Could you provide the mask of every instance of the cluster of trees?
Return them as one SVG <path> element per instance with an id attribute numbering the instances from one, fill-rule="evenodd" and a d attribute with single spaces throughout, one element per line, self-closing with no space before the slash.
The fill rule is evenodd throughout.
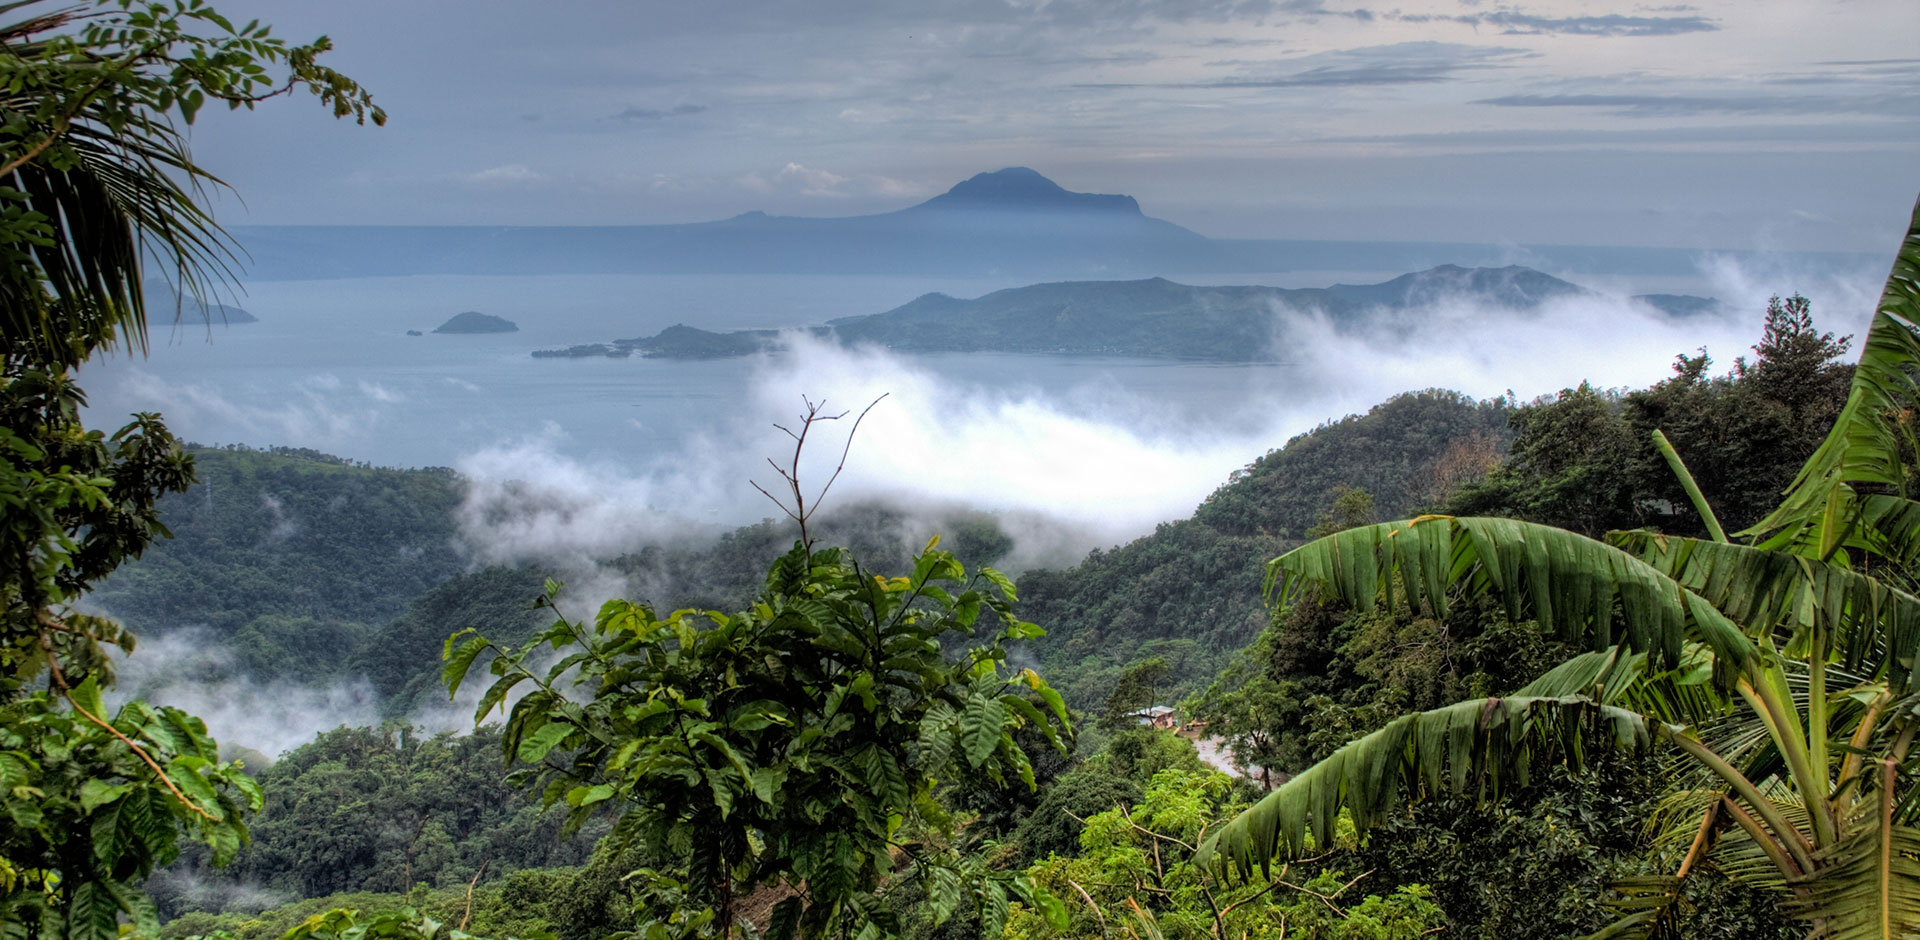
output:
<path id="1" fill-rule="evenodd" d="M 1620 879 L 1619 917 L 1608 936 L 1661 936 L 1683 931 L 1692 875 L 1718 869 L 1773 895 L 1785 912 L 1819 936 L 1878 937 L 1909 934 L 1920 920 L 1920 830 L 1909 751 L 1920 725 L 1914 706 L 1914 655 L 1920 640 L 1920 602 L 1910 592 L 1920 510 L 1909 496 L 1916 459 L 1911 429 L 1920 359 L 1920 206 L 1916 210 L 1844 401 L 1824 438 L 1796 472 L 1781 499 L 1730 538 L 1709 495 L 1679 458 L 1664 453 L 1706 538 L 1634 529 L 1595 539 L 1552 525 L 1505 518 L 1436 516 L 1348 529 L 1274 560 L 1280 610 L 1309 597 L 1330 598 L 1366 612 L 1378 603 L 1443 619 L 1466 598 L 1497 598 L 1509 619 L 1532 618 L 1542 632 L 1585 650 L 1506 696 L 1477 698 L 1401 716 L 1327 755 L 1211 835 L 1200 854 L 1223 871 L 1266 872 L 1275 858 L 1314 851 L 1346 820 L 1366 830 L 1395 819 L 1404 803 L 1441 795 L 1485 797 L 1524 784 L 1542 756 L 1580 768 L 1597 753 L 1668 754 L 1663 812 L 1654 815 L 1669 874 Z M 1819 410 L 1824 358 L 1841 345 L 1813 330 L 1798 300 L 1771 309 L 1762 354 L 1802 355 L 1816 381 L 1798 383 L 1762 360 L 1735 376 Z M 1548 471 L 1542 492 L 1586 518 L 1624 507 L 1553 487 L 1568 474 Z M 1799 409 L 1783 406 L 1772 425 L 1790 433 Z M 1683 361 L 1680 381 L 1698 383 Z"/>
<path id="2" fill-rule="evenodd" d="M 1584 384 L 1516 411 L 1512 421 L 1517 434 L 1507 459 L 1494 470 L 1435 504 L 1456 515 L 1513 515 L 1591 536 L 1619 529 L 1646 528 L 1704 536 L 1708 533 L 1689 495 L 1652 438 L 1657 429 L 1685 461 L 1701 493 L 1729 530 L 1745 529 L 1760 520 L 1825 437 L 1847 401 L 1854 368 L 1843 360 L 1851 341 L 1814 328 L 1807 300 L 1797 296 L 1769 302 L 1761 341 L 1726 374 L 1712 376 L 1707 353 L 1677 357 L 1672 377 L 1647 389 L 1624 393 L 1600 391 Z"/>
<path id="3" fill-rule="evenodd" d="M 397 723 L 383 728 L 341 728 L 323 733 L 254 774 L 266 800 L 250 822 L 250 843 L 229 866 L 215 868 L 205 847 L 188 847 L 181 859 L 148 882 L 148 889 L 165 918 L 191 911 L 245 910 L 262 902 L 356 892 L 407 894 L 418 885 L 450 889 L 477 881 L 489 869 L 501 875 L 525 869 L 584 865 L 603 826 L 574 837 L 561 836 L 562 820 L 534 803 L 501 772 L 500 731 L 491 725 L 466 734 L 423 734 L 411 726 Z"/>
<path id="4" fill-rule="evenodd" d="M 1000 880 L 1010 933 L 1191 936 L 1286 930 L 1297 936 L 1413 937 L 1440 925 L 1474 936 L 1570 936 L 1604 927 L 1616 914 L 1615 881 L 1647 885 L 1675 867 L 1647 837 L 1645 821 L 1672 812 L 1670 782 L 1635 755 L 1574 765 L 1549 746 L 1519 768 L 1528 778 L 1485 776 L 1507 799 L 1489 807 L 1475 794 L 1427 788 L 1412 806 L 1363 820 L 1371 835 L 1337 821 L 1329 835 L 1315 829 L 1281 880 L 1220 881 L 1201 852 L 1203 840 L 1260 798 L 1263 790 L 1338 754 L 1356 737 L 1407 726 L 1407 714 L 1438 713 L 1454 699 L 1510 694 L 1591 644 L 1542 626 L 1525 600 L 1514 610 L 1490 595 L 1419 610 L 1365 609 L 1365 604 L 1289 604 L 1193 707 L 1266 774 L 1233 784 L 1199 762 L 1186 742 L 1108 718 L 1104 736 L 1084 721 L 1077 755 L 1063 755 L 1033 726 L 1008 730 L 1005 743 L 1032 771 L 1032 790 L 1013 773 L 996 783 L 962 771 L 929 793 L 951 824 L 942 832 L 919 816 L 917 832 L 896 826 L 892 840 L 911 839 L 916 865 L 874 874 L 856 894 L 879 899 L 873 910 L 838 914 L 905 937 L 979 936 L 1000 915 L 979 891 L 933 895 L 942 870 Z M 366 882 L 277 882 L 299 892 L 394 885 L 393 869 L 422 885 L 411 894 L 332 896 L 336 906 L 414 907 L 436 920 L 514 932 L 535 926 L 581 938 L 641 920 L 673 933 L 717 930 L 723 910 L 757 926 L 769 926 L 787 874 L 761 875 L 746 855 L 724 866 L 731 900 L 716 908 L 716 878 L 689 879 L 693 858 L 644 849 L 675 843 L 671 836 L 605 841 L 590 865 L 536 870 L 510 864 L 463 890 L 500 832 L 556 832 L 559 820 L 502 794 L 512 810 L 448 842 L 427 838 L 417 874 L 408 874 L 405 827 L 386 827 L 380 863 L 362 864 Z M 1566 428 L 1626 425 L 1646 402 L 1683 385 L 1708 406 L 1770 407 L 1748 384 L 1757 373 L 1782 376 L 1765 341 L 1753 363 L 1720 380 L 1686 374 L 1643 392 L 1600 396 L 1579 389 L 1514 411 L 1516 454 L 1542 454 L 1576 436 Z M 1704 862 L 1669 892 L 1638 898 L 1659 915 L 1635 923 L 1669 923 L 1674 903 L 1687 905 L 1691 930 L 1742 938 L 1794 936 L 1792 903 L 1782 906 L 1751 878 L 1736 881 Z M 516 648 L 512 600 L 530 590 L 525 572 L 493 572 L 451 582 L 409 610 L 408 648 L 432 646 L 437 623 L 503 624 L 503 650 Z M 1565 474 L 1594 476 L 1589 466 L 1516 459 L 1454 489 L 1456 500 L 1487 500 L 1490 492 L 1517 494 L 1500 511 L 1523 519 Z M 1158 699 L 1197 658 L 1193 640 L 1169 637 L 1149 644 L 1107 689 L 1109 699 Z M 312 899 L 259 914 L 189 915 L 169 929 L 178 934 L 224 929 L 246 936 L 278 935 L 329 904 Z M 594 624 L 557 625 L 533 645 L 600 643 L 620 617 L 661 639 L 672 621 L 626 604 Z M 1370 493 L 1335 489 L 1311 528 L 1339 539 L 1374 531 Z M 1807 358 L 1804 373 L 1830 376 L 1838 344 L 1785 303 L 1769 314 L 1768 339 L 1813 338 L 1829 358 Z M 314 842 L 318 818 L 283 817 L 271 802 L 257 826 L 262 841 Z M 743 753 L 744 774 L 717 749 L 705 756 L 746 800 L 755 761 Z M 538 878 L 555 900 L 512 913 L 500 908 Z M 715 625 L 765 622 L 763 613 L 696 618 L 696 635 Z M 766 526 L 724 539 L 726 550 L 745 556 Z M 761 598 L 833 589 L 780 587 L 778 565 Z M 546 790 L 562 813 L 581 782 Z M 1764 448 L 1747 446 L 1750 463 L 1792 464 Z M 1660 506 L 1682 528 L 1706 528 L 1698 519 L 1677 519 L 1690 504 Z M 675 680 L 692 690 L 715 684 L 696 670 Z M 236 868 L 271 884 L 249 852 Z M 412 806 L 403 790 L 424 783 L 399 785 L 379 800 Z M 491 600 L 483 596 L 489 581 L 515 583 Z M 711 557 L 689 552 L 678 559 L 719 569 Z M 285 785 L 303 793 L 302 774 L 290 772 Z M 1164 550 L 1164 532 L 1137 544 Z M 296 752 L 295 766 L 325 766 Z M 607 771 L 590 761 L 577 778 Z M 883 785 L 860 768 L 866 790 Z M 713 917 L 675 917 L 712 908 Z"/>
<path id="5" fill-rule="evenodd" d="M 1651 435 L 1657 428 L 1684 455 L 1703 496 L 1729 524 L 1750 524 L 1760 518 L 1756 506 L 1787 488 L 1846 402 L 1852 366 L 1839 362 L 1848 342 L 1815 330 L 1805 300 L 1798 297 L 1769 304 L 1761 343 L 1727 375 L 1708 376 L 1706 354 L 1679 357 L 1672 377 L 1644 390 L 1602 392 L 1584 384 L 1509 411 L 1514 436 L 1504 460 L 1456 483 L 1445 498 L 1398 504 L 1399 515 L 1503 516 L 1593 534 L 1651 525 L 1666 532 L 1706 535 L 1706 527 Z M 1250 764 L 1287 774 L 1300 771 L 1337 747 L 1401 714 L 1516 688 L 1581 650 L 1484 598 L 1437 616 L 1312 604 L 1288 607 L 1188 704 Z M 1320 537 L 1376 522 L 1363 489 L 1345 492 L 1315 526 Z M 1305 467 L 1289 449 L 1263 459 Z"/>
<path id="6" fill-rule="evenodd" d="M 134 638 L 111 622 L 74 611 L 73 601 L 162 532 L 156 506 L 162 494 L 183 490 L 192 478 L 192 462 L 155 414 L 140 415 L 112 435 L 83 427 L 74 371 L 91 356 L 145 343 L 142 255 L 156 252 L 194 293 L 223 259 L 220 235 L 194 196 L 218 181 L 190 161 L 182 129 L 209 100 L 243 108 L 282 92 L 306 87 L 337 114 L 384 120 L 358 85 L 315 61 L 327 43 L 289 46 L 255 23 L 236 26 L 200 4 L 57 7 L 25 3 L 0 11 L 0 57 L 8 75 L 0 99 L 0 423 L 0 764 L 0 930 L 12 937 L 109 940 L 124 918 L 145 931 L 158 929 L 155 908 L 139 887 L 146 876 L 175 856 L 183 836 L 205 843 L 216 860 L 230 859 L 246 838 L 243 815 L 261 804 L 261 791 L 235 764 L 221 762 L 202 722 L 179 711 L 135 701 L 110 711 L 102 695 L 113 679 L 107 646 L 131 652 Z"/>

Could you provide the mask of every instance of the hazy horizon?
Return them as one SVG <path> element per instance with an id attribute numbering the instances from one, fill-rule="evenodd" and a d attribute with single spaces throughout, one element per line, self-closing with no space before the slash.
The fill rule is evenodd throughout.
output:
<path id="1" fill-rule="evenodd" d="M 313 107 L 203 114 L 192 135 L 197 157 L 236 187 L 217 207 L 225 224 L 646 224 L 709 221 L 756 210 L 784 216 L 849 216 L 906 208 L 979 171 L 1028 165 L 1075 191 L 1134 195 L 1149 214 L 1214 237 L 1667 245 L 1688 248 L 1873 251 L 1896 240 L 1913 199 L 1920 138 L 1920 61 L 1909 49 L 1920 8 L 1904 0 L 1830 4 L 1594 4 L 1541 0 L 1490 7 L 1474 0 L 1424 0 L 1383 9 L 1353 0 L 1210 0 L 1201 3 L 983 2 L 678 5 L 584 0 L 540 7 L 497 0 L 346 0 L 325 4 L 238 0 L 221 6 L 236 21 L 257 16 L 288 38 L 333 37 L 327 63 L 364 82 L 393 118 L 384 130 L 336 123 Z"/>

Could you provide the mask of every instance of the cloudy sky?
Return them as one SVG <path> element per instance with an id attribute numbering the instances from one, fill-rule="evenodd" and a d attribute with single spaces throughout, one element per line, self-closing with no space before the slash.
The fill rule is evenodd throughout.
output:
<path id="1" fill-rule="evenodd" d="M 965 0 L 543 0 L 227 0 L 217 5 L 236 19 L 258 16 L 289 39 L 335 38 L 331 64 L 365 82 L 393 117 L 385 129 L 333 123 L 319 108 L 279 100 L 253 114 L 205 116 L 196 131 L 197 154 L 238 188 L 220 212 L 226 224 L 631 224 L 710 220 L 756 209 L 791 215 L 846 215 L 901 209 L 981 170 L 1028 164 L 1073 190 L 1134 194 L 1148 213 L 1218 237 L 1454 240 L 1883 251 L 1898 237 L 1920 182 L 1920 4 L 1910 0 L 1774 0 L 1662 5 L 1615 0 Z"/>

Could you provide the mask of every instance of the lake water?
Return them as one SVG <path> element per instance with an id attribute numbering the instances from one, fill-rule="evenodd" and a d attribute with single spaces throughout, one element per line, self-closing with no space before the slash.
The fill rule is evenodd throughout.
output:
<path id="1" fill-rule="evenodd" d="M 716 276 L 577 276 L 497 277 L 426 276 L 256 283 L 237 301 L 261 322 L 228 326 L 157 326 L 148 358 L 122 358 L 90 365 L 83 376 L 99 425 L 135 409 L 161 409 L 179 436 L 203 442 L 314 447 L 382 465 L 449 465 L 473 451 L 537 437 L 576 459 L 642 459 L 681 447 L 691 436 L 738 419 L 755 380 L 781 364 L 766 357 L 690 362 L 636 358 L 534 359 L 532 350 L 652 334 L 677 322 L 712 330 L 810 325 L 835 317 L 884 311 L 933 290 L 970 298 L 1014 283 L 866 277 Z M 1116 391 L 1167 404 L 1169 425 L 1232 413 L 1271 379 L 1277 367 L 988 354 L 916 356 L 915 363 L 964 389 L 1041 395 L 1071 410 L 1077 402 L 1095 409 Z M 464 309 L 512 319 L 518 333 L 437 336 L 431 330 Z"/>
<path id="2" fill-rule="evenodd" d="M 1018 284 L 985 280 L 824 276 L 555 275 L 506 277 L 432 276 L 254 283 L 237 303 L 260 318 L 253 324 L 155 328 L 148 358 L 122 356 L 85 367 L 93 426 L 109 428 L 132 410 L 159 410 L 180 437 L 204 443 L 301 446 L 388 466 L 457 466 L 471 476 L 543 480 L 567 489 L 566 500 L 610 499 L 718 525 L 759 519 L 771 509 L 745 482 L 768 474 L 763 459 L 791 447 L 771 424 L 794 419 L 804 395 L 856 409 L 884 392 L 843 486 L 1067 518 L 1092 526 L 1091 542 L 1118 540 L 1186 514 L 1231 472 L 1299 431 L 1366 408 L 1399 391 L 1442 386 L 1486 398 L 1512 389 L 1524 399 L 1589 379 L 1602 386 L 1643 385 L 1663 377 L 1675 354 L 1707 346 L 1724 365 L 1756 337 L 1759 319 L 1667 321 L 1614 301 L 1587 301 L 1528 315 L 1455 306 L 1415 312 L 1367 336 L 1350 336 L 1289 312 L 1296 341 L 1281 364 L 1236 365 L 1003 354 L 901 356 L 813 348 L 772 356 L 697 362 L 638 359 L 534 359 L 532 350 L 650 335 L 677 322 L 712 330 L 813 325 L 835 317 L 884 311 L 932 290 L 969 298 Z M 1291 286 L 1384 280 L 1394 272 L 1293 272 L 1283 276 L 1224 275 L 1207 282 Z M 518 333 L 435 336 L 432 329 L 466 309 L 511 319 Z M 609 524 L 610 539 L 637 538 L 637 529 Z M 1870 293 L 1861 285 L 1839 285 L 1835 296 Z M 1835 319 L 1821 325 L 1850 332 L 1857 324 Z"/>

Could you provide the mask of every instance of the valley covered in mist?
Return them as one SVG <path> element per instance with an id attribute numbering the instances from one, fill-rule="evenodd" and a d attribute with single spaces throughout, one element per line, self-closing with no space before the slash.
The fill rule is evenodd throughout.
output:
<path id="1" fill-rule="evenodd" d="M 977 811 L 1027 866 L 1073 853 L 1078 836 L 1057 822 L 1142 796 L 1165 773 L 1211 773 L 1184 739 L 1133 730 L 1133 712 L 1159 705 L 1212 729 L 1200 742 L 1241 787 L 1268 788 L 1393 715 L 1524 682 L 1568 648 L 1487 611 L 1447 625 L 1305 608 L 1280 618 L 1265 587 L 1269 560 L 1318 536 L 1423 513 L 1522 517 L 1596 536 L 1611 529 L 1697 530 L 1688 499 L 1647 435 L 1659 427 L 1690 460 L 1707 499 L 1741 527 L 1811 451 L 1847 390 L 1840 335 L 1861 333 L 1875 282 L 1828 259 L 1701 257 L 1692 279 L 1616 272 L 1565 280 L 1522 268 L 1442 268 L 1338 288 L 1194 288 L 1170 282 L 947 283 L 908 277 L 747 280 L 643 275 L 436 276 L 257 283 L 246 306 L 258 323 L 180 328 L 147 359 L 89 365 L 94 410 L 157 407 L 195 446 L 196 483 L 160 503 L 169 537 L 98 585 L 84 602 L 142 635 L 117 692 L 185 708 L 286 797 L 270 802 L 232 868 L 195 851 L 153 879 L 151 889 L 179 935 L 215 928 L 268 937 L 321 903 L 455 905 L 461 884 L 488 884 L 480 916 L 507 926 L 523 916 L 588 937 L 620 921 L 602 820 L 576 833 L 493 775 L 499 730 L 473 727 L 482 686 L 448 695 L 440 662 L 461 630 L 517 644 L 561 617 L 590 623 L 604 602 L 625 597 L 657 610 L 748 608 L 798 533 L 775 495 L 792 469 L 809 491 L 833 480 L 808 534 L 874 572 L 906 571 L 934 543 L 967 568 L 997 567 L 1018 583 L 1020 615 L 1045 631 L 1008 647 L 1009 662 L 1047 677 L 1083 728 L 1069 760 L 1035 756 L 1050 782 Z M 551 344 L 683 317 L 707 286 L 708 326 L 751 325 L 754 347 L 737 356 L 530 356 Z M 1452 892 L 1444 915 L 1491 930 L 1526 906 L 1469 899 L 1472 870 L 1445 872 L 1398 857 L 1370 893 L 1416 883 Z M 519 330 L 479 336 L 405 335 L 481 298 Z M 810 401 L 842 419 L 819 423 L 794 465 L 789 430 Z M 1578 838 L 1613 839 L 1612 859 L 1638 852 L 1613 817 L 1592 817 Z M 845 314 L 928 286 L 951 289 L 867 317 Z M 327 849 L 310 845 L 322 832 L 365 835 Z M 1211 357 L 1182 352 L 1173 336 L 1224 351 Z M 1791 311 L 1770 283 L 1798 278 Z M 532 900 L 542 884 L 590 893 Z M 1382 841 L 1344 863 L 1402 851 Z M 1555 914 L 1568 930 L 1593 914 Z M 1061 349 L 1072 334 L 1102 345 Z"/>
<path id="2" fill-rule="evenodd" d="M 1503 453 L 1512 410 L 1586 383 L 1613 395 L 1662 380 L 1679 356 L 1708 354 L 1720 372 L 1758 340 L 1771 282 L 1790 281 L 1836 320 L 1870 308 L 1876 276 L 1857 258 L 1699 254 L 1685 279 L 1635 256 L 1597 254 L 1613 266 L 1559 278 L 1528 269 L 1437 267 L 1364 285 L 1194 288 L 1162 280 L 1017 283 L 930 275 L 438 275 L 249 281 L 249 322 L 187 321 L 162 328 L 151 356 L 95 362 L 86 369 L 94 414 L 159 409 L 182 437 L 203 442 L 200 483 L 166 503 L 174 536 L 89 599 L 156 642 L 128 673 L 128 690 L 189 706 L 227 740 L 272 756 L 332 727 L 400 718 L 447 730 L 463 726 L 462 710 L 428 701 L 437 622 L 421 613 L 412 663 L 382 662 L 410 604 L 469 593 L 475 584 L 513 583 L 486 618 L 526 604 L 546 574 L 567 580 L 569 610 L 583 616 L 611 597 L 645 598 L 666 608 L 744 604 L 758 580 L 748 543 L 767 556 L 794 535 L 756 486 L 806 400 L 856 412 L 872 401 L 828 505 L 835 539 L 898 565 L 931 536 L 964 533 L 962 555 L 1013 572 L 1072 572 L 1093 553 L 1134 550 L 1233 491 L 1258 459 L 1422 396 L 1437 396 L 1483 415 L 1349 478 L 1319 474 L 1290 488 L 1266 542 L 1242 544 L 1232 588 L 1202 580 L 1184 590 L 1219 596 L 1227 612 L 1181 628 L 1205 637 L 1186 683 L 1212 675 L 1262 618 L 1255 569 L 1281 545 L 1304 534 L 1346 488 L 1367 489 L 1387 519 L 1436 504 L 1417 482 L 1458 436 L 1487 435 Z M 573 339 L 643 331 L 672 317 L 717 328 L 754 324 L 754 349 L 742 356 L 539 360 L 527 353 Z M 468 305 L 506 316 L 518 332 L 475 336 L 409 335 Z M 826 479 L 841 452 L 823 445 L 804 454 L 802 479 Z M 1137 650 L 1105 649 L 1085 686 L 1099 689 Z M 1001 203 L 1000 225 L 1020 229 L 1039 208 Z M 852 314 L 921 293 L 888 313 Z M 1334 275 L 1271 273 L 1280 284 Z"/>

